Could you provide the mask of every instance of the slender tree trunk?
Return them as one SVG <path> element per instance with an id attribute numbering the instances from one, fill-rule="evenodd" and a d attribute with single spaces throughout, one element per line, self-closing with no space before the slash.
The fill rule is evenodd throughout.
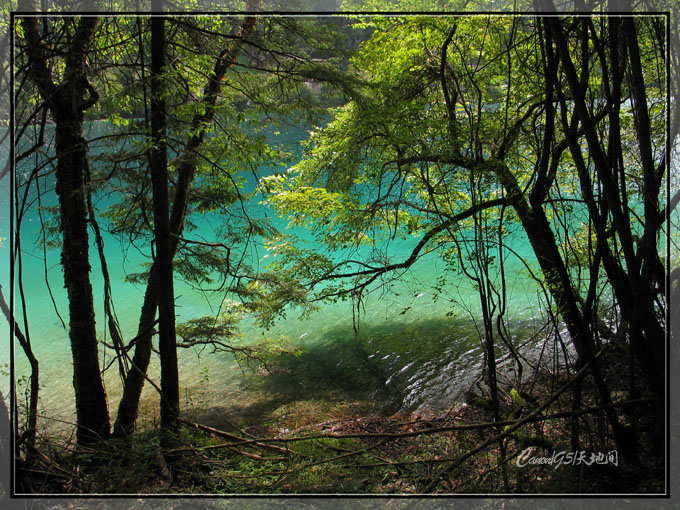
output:
<path id="1" fill-rule="evenodd" d="M 39 363 L 33 352 L 30 341 L 22 332 L 14 317 L 11 314 L 2 292 L 2 286 L 0 286 L 0 309 L 7 320 L 13 327 L 14 335 L 18 341 L 28 360 L 31 367 L 29 404 L 25 439 L 30 446 L 34 446 L 37 432 L 37 423 L 39 388 Z"/>
<path id="2" fill-rule="evenodd" d="M 132 361 L 132 366 L 127 375 L 125 381 L 123 394 L 119 403 L 117 416 L 114 428 L 114 436 L 121 437 L 127 436 L 133 432 L 138 412 L 139 403 L 152 350 L 152 329 L 154 324 L 157 303 L 156 299 L 157 293 L 157 269 L 154 264 L 151 269 L 145 292 L 138 328 L 138 334 Z"/>
<path id="3" fill-rule="evenodd" d="M 179 379 L 176 342 L 173 274 L 172 260 L 173 256 L 172 244 L 170 239 L 166 131 L 166 111 L 163 88 L 163 70 L 165 59 L 165 18 L 161 16 L 151 18 L 151 134 L 153 146 L 151 153 L 151 175 L 153 191 L 153 209 L 156 251 L 155 263 L 158 276 L 156 284 L 159 316 L 159 346 L 161 366 L 161 426 L 165 429 L 172 428 L 178 416 L 179 408 Z"/>
<path id="4" fill-rule="evenodd" d="M 657 328 L 658 322 L 653 311 L 653 288 L 655 283 L 662 283 L 659 277 L 663 278 L 663 267 L 660 261 L 657 247 L 659 238 L 656 219 L 659 215 L 659 194 L 665 169 L 663 166 L 658 173 L 655 166 L 651 138 L 647 94 L 644 80 L 635 21 L 631 18 L 623 18 L 623 24 L 625 39 L 628 44 L 633 102 L 635 113 L 634 119 L 643 174 L 644 226 L 644 233 L 638 249 L 642 261 L 640 270 L 639 287 L 640 294 L 634 310 L 640 315 L 641 329 L 647 331 L 646 342 L 651 342 L 653 347 L 646 345 L 647 351 L 640 358 L 649 374 L 654 374 L 652 380 L 658 393 L 662 394 L 665 387 L 663 341 L 662 328 Z"/>
<path id="5" fill-rule="evenodd" d="M 595 356 L 593 341 L 588 328 L 584 322 L 579 307 L 579 301 L 571 285 L 568 273 L 558 249 L 553 232 L 542 208 L 537 205 L 530 207 L 523 195 L 511 171 L 503 164 L 499 164 L 496 169 L 500 179 L 507 191 L 524 229 L 546 280 L 547 286 L 558 307 L 558 311 L 565 323 L 578 356 L 589 367 L 602 404 L 606 406 L 611 403 L 611 398 L 600 366 Z M 606 413 L 611 425 L 615 440 L 623 456 L 632 460 L 637 459 L 638 441 L 630 432 L 622 427 L 613 408 L 608 407 Z"/>
<path id="6" fill-rule="evenodd" d="M 665 277 L 663 267 L 660 261 L 657 247 L 659 239 L 656 219 L 659 215 L 659 194 L 665 166 L 657 173 L 653 157 L 648 106 L 635 21 L 631 18 L 623 18 L 623 25 L 630 63 L 633 102 L 635 111 L 635 124 L 639 150 L 643 171 L 644 233 L 638 249 L 642 260 L 640 278 L 636 280 L 638 287 L 635 294 L 636 302 L 630 321 L 631 346 L 652 385 L 656 398 L 654 409 L 655 420 L 654 445 L 659 453 L 663 451 L 666 396 L 666 334 L 654 309 L 655 285 L 663 286 L 662 281 Z"/>
<path id="7" fill-rule="evenodd" d="M 556 51 L 562 64 L 576 112 L 583 127 L 589 155 L 592 159 L 597 176 L 603 187 L 605 201 L 611 214 L 619 245 L 624 255 L 624 262 L 618 261 L 614 264 L 606 257 L 604 266 L 613 282 L 623 281 L 624 285 L 614 285 L 622 319 L 629 325 L 629 335 L 631 347 L 648 379 L 656 398 L 654 413 L 656 422 L 656 445 L 660 446 L 665 410 L 665 362 L 666 358 L 665 333 L 654 307 L 654 298 L 665 277 L 658 253 L 658 223 L 659 211 L 658 196 L 664 168 L 655 169 L 650 134 L 650 122 L 635 21 L 627 18 L 621 20 L 611 19 L 609 23 L 610 35 L 611 71 L 603 61 L 602 75 L 612 72 L 615 99 L 624 73 L 619 64 L 629 64 L 635 124 L 643 180 L 644 231 L 639 242 L 634 239 L 625 197 L 619 197 L 617 182 L 618 166 L 622 164 L 620 155 L 610 160 L 606 158 L 595 125 L 591 116 L 559 21 L 551 18 L 548 22 L 554 36 Z M 603 254 L 607 254 L 604 246 L 606 242 L 600 229 L 597 240 L 603 247 Z M 628 50 L 628 57 L 625 61 L 620 56 L 619 45 Z M 617 131 L 618 120 L 609 128 Z M 619 25 L 625 37 L 619 39 Z"/>
<path id="8" fill-rule="evenodd" d="M 236 60 L 240 46 L 234 43 L 217 58 L 212 75 L 204 90 L 202 104 L 204 113 L 194 115 L 187 144 L 186 155 L 180 159 L 181 163 L 178 169 L 178 179 L 175 187 L 174 198 L 170 214 L 170 226 L 172 251 L 173 257 L 177 247 L 178 239 L 183 230 L 187 207 L 188 192 L 196 170 L 195 159 L 193 155 L 203 142 L 206 126 L 210 124 L 214 116 L 216 102 L 226 73 Z M 133 432 L 138 413 L 139 403 L 151 355 L 152 339 L 152 329 L 155 318 L 158 299 L 157 289 L 158 269 L 154 262 L 148 280 L 138 326 L 138 340 L 136 344 L 132 362 L 133 366 L 129 372 L 125 382 L 123 395 L 120 402 L 114 432 L 116 436 L 126 436 Z M 237 38 L 241 40 L 248 38 L 254 29 L 256 22 L 256 17 L 247 17 L 242 23 Z M 260 0 L 251 0 L 248 10 L 254 11 L 259 8 Z"/>
<path id="9" fill-rule="evenodd" d="M 87 149 L 82 133 L 82 113 L 74 118 L 69 114 L 79 99 L 71 87 L 65 87 L 57 117 L 56 148 L 58 160 L 56 189 L 59 196 L 63 242 L 61 261 L 64 271 L 64 278 L 69 300 L 69 330 L 74 366 L 74 383 L 78 421 L 78 442 L 87 442 L 108 437 L 109 431 L 109 421 L 106 397 L 100 372 L 92 288 L 89 276 L 90 271 L 86 208 L 83 189 L 90 184 L 84 181 L 85 170 L 88 164 L 86 155 Z"/>

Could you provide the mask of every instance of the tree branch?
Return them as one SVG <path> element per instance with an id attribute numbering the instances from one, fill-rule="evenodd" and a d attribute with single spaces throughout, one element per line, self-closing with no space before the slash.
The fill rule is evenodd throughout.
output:
<path id="1" fill-rule="evenodd" d="M 485 209 L 504 205 L 510 202 L 505 198 L 499 198 L 479 203 L 451 217 L 430 230 L 423 236 L 414 248 L 408 258 L 401 262 L 387 265 L 379 268 L 375 268 L 349 273 L 330 275 L 325 276 L 311 283 L 315 285 L 323 281 L 361 276 L 372 275 L 376 277 L 382 274 L 395 270 L 409 268 L 418 258 L 420 253 L 428 242 L 434 237 L 456 223 L 465 219 Z"/>

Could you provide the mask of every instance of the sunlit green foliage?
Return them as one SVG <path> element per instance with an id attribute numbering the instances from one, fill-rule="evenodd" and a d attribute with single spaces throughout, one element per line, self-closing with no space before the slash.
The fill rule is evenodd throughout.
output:
<path id="1" fill-rule="evenodd" d="M 437 225 L 487 201 L 498 201 L 495 207 L 475 212 L 489 229 L 507 228 L 499 224 L 518 221 L 510 202 L 500 203 L 508 192 L 507 176 L 492 165 L 480 163 L 499 156 L 512 173 L 513 186 L 528 192 L 534 186 L 547 114 L 544 102 L 545 73 L 538 27 L 535 19 L 512 16 L 441 17 L 363 17 L 356 24 L 372 32 L 352 61 L 354 72 L 368 82 L 364 100 L 353 101 L 335 111 L 328 124 L 313 131 L 304 159 L 287 172 L 266 182 L 271 192 L 266 201 L 297 224 L 307 223 L 331 252 L 351 245 L 334 241 L 361 237 L 369 244 L 385 237 L 421 236 Z M 569 152 L 562 149 L 555 157 L 560 159 L 550 178 L 557 180 L 545 198 L 546 213 L 561 240 L 562 255 L 570 267 L 587 267 L 593 259 L 594 236 L 580 189 L 581 185 Z M 649 95 L 656 159 L 665 151 L 663 89 L 655 85 L 666 79 L 659 53 L 647 31 L 656 21 L 641 25 L 646 72 L 651 85 Z M 623 144 L 629 209 L 634 232 L 642 228 L 640 165 L 635 150 L 636 143 L 631 103 L 622 104 L 620 119 L 625 139 Z M 432 239 L 440 243 L 450 243 L 455 235 L 462 241 L 472 225 L 472 215 L 458 220 Z M 594 58 L 587 74 L 590 100 L 596 105 L 605 85 Z M 606 33 L 606 20 L 592 19 L 593 29 Z M 588 286 L 587 275 L 574 279 L 576 286 Z M 602 41 L 593 39 L 593 52 Z M 583 230 L 571 230 L 580 221 Z M 581 49 L 574 41 L 573 52 Z"/>
<path id="2" fill-rule="evenodd" d="M 164 74 L 169 120 L 171 190 L 176 189 L 182 164 L 191 163 L 197 170 L 188 193 L 187 218 L 176 240 L 175 273 L 193 287 L 224 292 L 241 301 L 226 301 L 217 315 L 191 318 L 176 327 L 182 346 L 231 351 L 239 363 L 264 365 L 272 374 L 296 369 L 306 377 L 284 379 L 307 391 L 325 376 L 341 377 L 341 360 L 351 357 L 365 363 L 365 374 L 348 386 L 381 377 L 349 330 L 331 349 L 310 355 L 288 338 L 267 338 L 257 345 L 243 345 L 237 329 L 245 316 L 268 328 L 295 309 L 306 317 L 322 303 L 349 299 L 360 306 L 366 291 L 389 288 L 389 282 L 427 253 L 437 253 L 448 267 L 433 288 L 435 300 L 444 295 L 444 286 L 468 278 L 490 311 L 474 325 L 479 338 L 505 338 L 507 323 L 505 261 L 516 256 L 544 293 L 546 309 L 555 317 L 566 312 L 559 296 L 574 290 L 574 306 L 597 336 L 612 333 L 597 322 L 604 317 L 625 333 L 630 324 L 620 320 L 618 297 L 611 291 L 614 264 L 625 272 L 648 255 L 642 248 L 650 217 L 660 214 L 665 202 L 645 204 L 651 188 L 638 145 L 641 137 L 630 73 L 622 77 L 621 98 L 610 104 L 608 18 L 560 19 L 602 150 L 617 163 L 621 188 L 617 190 L 634 245 L 633 258 L 627 256 L 590 148 L 579 124 L 562 62 L 553 69 L 545 47 L 553 45 L 544 21 L 528 16 L 414 16 L 352 17 L 353 29 L 342 19 L 308 22 L 298 18 L 264 17 L 223 80 L 214 118 L 196 125 L 193 120 L 209 111 L 204 96 L 216 59 L 232 41 L 238 18 L 205 16 L 169 20 L 169 62 Z M 105 220 L 105 228 L 149 257 L 141 272 L 127 276 L 133 283 L 146 283 L 154 255 L 150 181 L 148 175 L 148 23 L 144 16 L 103 18 L 89 60 L 91 82 L 101 96 L 87 118 L 108 121 L 106 134 L 89 139 L 94 171 L 91 188 L 98 199 L 93 216 Z M 667 103 L 662 21 L 636 19 L 646 93 L 653 163 L 661 169 L 667 148 Z M 288 466 L 273 460 L 257 465 L 235 456 L 210 490 L 231 491 L 245 486 L 228 478 L 241 475 L 259 480 L 258 491 L 278 490 L 282 485 L 270 473 Z M 536 249 L 536 233 L 528 230 L 538 216 L 566 274 L 513 251 L 512 238 L 528 235 Z M 291 477 L 293 486 L 316 489 L 344 473 L 333 466 L 318 469 L 306 465 Z M 315 125 L 299 162 L 293 148 L 276 141 L 281 132 L 300 119 Z M 63 71 L 58 37 L 72 38 L 72 19 L 50 20 L 45 36 L 55 49 L 53 72 L 58 79 Z M 398 7 L 415 11 L 464 8 L 472 5 L 444 1 L 428 5 L 416 0 L 400 3 Z M 19 100 L 20 122 L 32 122 L 39 95 L 28 89 Z M 648 294 L 652 315 L 663 317 L 665 304 L 661 282 Z M 289 220 L 285 232 L 276 221 L 253 215 L 254 204 Z M 509 417 L 519 416 L 526 401 L 512 386 Z M 419 331 L 420 350 L 443 350 L 443 342 L 431 342 Z M 614 139 L 610 108 L 617 108 L 621 139 Z M 319 450 L 302 446 L 294 453 L 315 460 Z M 385 1 L 363 3 L 363 10 L 384 10 Z M 207 239 L 198 227 L 209 222 L 216 227 Z M 407 242 L 413 251 L 393 253 L 393 245 Z M 485 344 L 485 355 L 494 355 L 503 345 Z M 329 440 L 322 448 L 341 449 L 347 444 Z M 357 52 L 348 60 L 346 50 L 359 44 Z M 59 243 L 57 234 L 46 241 L 50 247 Z M 577 139 L 576 147 L 568 147 L 569 134 Z M 347 1 L 344 9 L 356 9 L 357 3 Z M 353 481 L 341 488 L 362 488 Z M 386 479 L 397 475 L 385 469 Z"/>

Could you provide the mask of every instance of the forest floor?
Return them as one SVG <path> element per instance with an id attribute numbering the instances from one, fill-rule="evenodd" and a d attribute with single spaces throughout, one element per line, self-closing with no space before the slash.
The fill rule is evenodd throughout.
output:
<path id="1" fill-rule="evenodd" d="M 612 394 L 629 402 L 616 406 L 619 419 L 637 435 L 642 446 L 637 461 L 623 458 L 613 443 L 601 412 L 587 412 L 598 407 L 589 376 L 585 378 L 578 421 L 580 442 L 576 451 L 571 443 L 572 391 L 564 391 L 565 375 L 545 373 L 533 382 L 530 393 L 500 387 L 502 424 L 494 423 L 489 396 L 481 393 L 467 395 L 466 402 L 458 402 L 445 409 L 380 414 L 371 401 L 349 400 L 296 400 L 269 410 L 258 419 L 240 417 L 238 424 L 208 410 L 182 421 L 175 434 L 161 446 L 158 430 L 139 431 L 125 444 L 107 443 L 106 451 L 68 450 L 44 438 L 34 465 L 19 474 L 22 487 L 29 493 L 74 494 L 429 494 L 662 494 L 664 490 L 664 462 L 644 447 L 651 443 L 650 399 L 629 397 L 614 385 Z M 606 365 L 612 375 L 616 375 L 617 365 L 615 357 Z"/>

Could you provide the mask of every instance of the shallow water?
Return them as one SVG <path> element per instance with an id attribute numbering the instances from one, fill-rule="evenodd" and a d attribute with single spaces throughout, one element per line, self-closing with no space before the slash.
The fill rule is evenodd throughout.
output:
<path id="1" fill-rule="evenodd" d="M 463 275 L 450 271 L 435 253 L 422 258 L 397 281 L 387 283 L 364 299 L 358 334 L 353 328 L 352 303 L 346 302 L 325 306 L 303 321 L 294 310 L 267 332 L 244 320 L 240 342 L 255 343 L 266 337 L 286 337 L 303 350 L 299 355 L 281 355 L 276 361 L 277 370 L 268 375 L 244 374 L 230 354 L 194 349 L 180 351 L 180 379 L 186 406 L 234 408 L 261 401 L 263 395 L 274 402 L 314 398 L 354 398 L 372 400 L 385 410 L 445 407 L 468 389 L 478 376 L 482 362 L 480 336 L 480 313 L 478 293 Z M 44 413 L 60 420 L 73 421 L 74 412 L 70 350 L 67 333 L 56 311 L 68 323 L 65 292 L 56 249 L 44 253 L 40 245 L 40 217 L 35 206 L 26 213 L 21 232 L 22 263 L 15 268 L 22 273 L 22 287 L 15 290 L 18 304 L 23 293 L 32 346 L 41 364 L 41 408 Z M 124 250 L 119 239 L 105 233 L 114 304 L 125 339 L 135 336 L 144 287 L 123 282 L 124 275 L 137 272 L 145 256 L 133 249 Z M 527 277 L 520 262 L 509 257 L 506 269 L 509 299 L 509 328 L 515 343 L 534 336 L 541 324 L 541 304 L 535 283 Z M 199 316 L 215 314 L 226 296 L 222 293 L 202 294 L 183 282 L 176 283 L 178 323 Z M 105 339 L 102 278 L 95 250 L 91 251 L 91 261 L 99 334 Z M 115 364 L 104 374 L 112 414 L 122 389 Z M 513 249 L 531 261 L 528 244 L 520 231 L 508 237 Z M 9 237 L 8 199 L 4 192 L 1 196 L 0 237 Z M 207 215 L 194 233 L 211 239 L 211 230 L 222 218 Z M 19 382 L 27 372 L 27 363 L 17 344 L 15 360 Z M 409 239 L 393 246 L 393 257 L 409 253 L 417 239 Z M 154 409 L 157 398 L 148 384 L 144 391 L 145 409 Z M 9 273 L 3 270 L 0 276 L 4 289 L 9 289 Z M 2 260 L 9 260 L 9 242 L 0 247 Z M 9 344 L 8 330 L 1 329 L 2 350 Z M 43 206 L 57 203 L 53 193 L 44 196 Z M 158 379 L 158 367 L 155 361 L 149 371 L 152 378 Z M 289 142 L 303 135 L 304 130 L 288 133 Z M 252 206 L 251 213 L 263 215 L 272 213 Z M 265 250 L 257 253 L 263 266 L 267 263 Z M 448 282 L 439 290 L 435 291 L 443 274 Z M 111 361 L 110 353 L 101 357 L 103 365 Z M 0 350 L 3 359 L 9 359 L 9 351 Z M 115 197 L 99 197 L 101 203 Z M 25 324 L 17 307 L 22 329 Z"/>

